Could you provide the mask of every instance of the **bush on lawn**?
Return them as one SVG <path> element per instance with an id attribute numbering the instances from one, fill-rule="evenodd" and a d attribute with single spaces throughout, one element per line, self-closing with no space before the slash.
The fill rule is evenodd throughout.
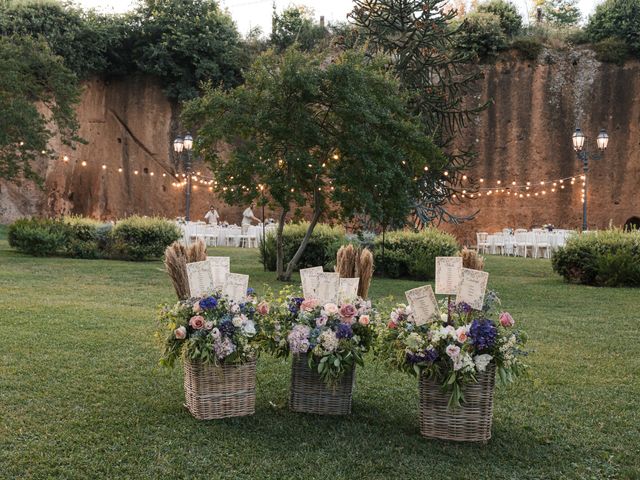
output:
<path id="1" fill-rule="evenodd" d="M 64 218 L 64 222 L 67 232 L 67 240 L 64 246 L 64 252 L 70 256 L 77 258 L 85 258 L 90 259 L 104 257 L 108 249 L 106 243 L 100 246 L 99 239 L 98 229 L 106 225 L 99 221 L 89 218 L 74 216 Z"/>
<path id="2" fill-rule="evenodd" d="M 307 246 L 295 270 L 316 266 L 323 266 L 326 271 L 332 271 L 335 265 L 336 255 L 340 246 L 346 243 L 345 231 L 343 227 L 335 227 L 324 224 L 317 224 Z M 297 224 L 287 224 L 284 229 L 283 234 L 284 262 L 285 266 L 292 258 L 300 245 L 308 227 L 308 223 L 304 222 Z M 267 234 L 264 248 L 260 248 L 261 263 L 270 271 L 276 271 L 276 236 L 274 232 Z"/>
<path id="3" fill-rule="evenodd" d="M 59 220 L 35 218 L 24 218 L 16 221 L 9 226 L 8 235 L 9 245 L 20 252 L 35 256 L 51 256 L 60 252 L 66 243 L 68 236 L 68 231 L 65 224 Z"/>
<path id="4" fill-rule="evenodd" d="M 640 231 L 625 232 L 617 229 L 596 232 L 588 232 L 570 237 L 565 246 L 559 249 L 553 254 L 552 263 L 554 271 L 565 278 L 569 282 L 600 286 L 640 286 Z"/>
<path id="5" fill-rule="evenodd" d="M 133 216 L 118 222 L 112 231 L 112 252 L 120 257 L 132 260 L 142 260 L 161 257 L 167 246 L 181 238 L 182 234 L 175 224 L 163 218 Z"/>
<path id="6" fill-rule="evenodd" d="M 384 248 L 384 257 L 382 249 L 382 236 L 380 235 L 376 238 L 374 252 L 376 271 L 391 278 L 403 278 L 408 277 L 423 280 L 428 280 L 435 277 L 435 256 L 455 256 L 459 250 L 459 246 L 455 238 L 451 235 L 433 228 L 428 228 L 418 232 L 402 231 L 389 232 L 385 235 Z"/>

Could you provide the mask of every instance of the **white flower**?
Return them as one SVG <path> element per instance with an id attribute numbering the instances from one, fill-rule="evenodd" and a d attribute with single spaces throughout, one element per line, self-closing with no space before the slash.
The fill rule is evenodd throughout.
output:
<path id="1" fill-rule="evenodd" d="M 240 311 L 240 309 L 239 305 L 235 304 L 233 304 L 230 309 L 231 313 L 236 313 Z"/>
<path id="2" fill-rule="evenodd" d="M 446 322 L 448 321 L 448 314 L 444 313 L 442 313 L 440 317 L 441 317 L 441 321 Z"/>
<path id="3" fill-rule="evenodd" d="M 475 366 L 473 360 L 469 354 L 464 353 L 454 360 L 454 372 L 462 369 L 467 372 L 473 372 Z"/>
<path id="4" fill-rule="evenodd" d="M 213 330 L 211 332 L 211 336 L 215 339 L 220 337 L 220 332 L 218 328 L 213 328 Z"/>
<path id="5" fill-rule="evenodd" d="M 252 336 L 256 334 L 256 330 L 254 321 L 249 320 L 244 323 L 242 328 L 243 328 L 244 333 L 248 336 Z"/>
<path id="6" fill-rule="evenodd" d="M 456 345 L 450 345 L 446 347 L 446 352 L 449 357 L 454 360 L 458 358 L 460 354 L 460 347 Z"/>
<path id="7" fill-rule="evenodd" d="M 243 322 L 243 320 L 241 316 L 235 316 L 232 321 L 232 324 L 236 327 L 238 328 L 242 326 Z"/>
<path id="8" fill-rule="evenodd" d="M 474 361 L 476 369 L 480 372 L 485 372 L 486 368 L 492 359 L 493 358 L 491 355 L 487 354 L 482 354 L 474 357 Z"/>

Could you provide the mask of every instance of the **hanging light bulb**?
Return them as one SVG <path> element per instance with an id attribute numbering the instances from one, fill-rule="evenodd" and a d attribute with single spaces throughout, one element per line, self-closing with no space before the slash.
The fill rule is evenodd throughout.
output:
<path id="1" fill-rule="evenodd" d="M 87 162 L 83 160 L 81 163 L 81 164 L 83 167 L 87 166 Z"/>

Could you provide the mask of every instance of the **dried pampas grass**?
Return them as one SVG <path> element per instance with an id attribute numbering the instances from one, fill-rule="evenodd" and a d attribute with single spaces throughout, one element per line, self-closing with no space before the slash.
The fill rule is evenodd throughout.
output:
<path id="1" fill-rule="evenodd" d="M 357 264 L 359 253 L 358 249 L 351 244 L 341 246 L 337 253 L 336 264 L 336 271 L 340 276 L 342 278 L 353 278 L 356 276 Z"/>
<path id="2" fill-rule="evenodd" d="M 165 251 L 164 263 L 168 274 L 172 282 L 175 292 L 180 300 L 187 299 L 190 295 L 186 264 L 189 263 L 206 260 L 206 246 L 202 240 L 198 240 L 187 247 L 180 242 L 175 242 L 168 247 Z"/>
<path id="3" fill-rule="evenodd" d="M 477 251 L 468 249 L 464 247 L 460 254 L 463 260 L 463 267 L 476 270 L 484 270 L 484 257 L 480 256 Z"/>
<path id="4" fill-rule="evenodd" d="M 360 279 L 358 291 L 358 295 L 363 298 L 367 298 L 374 270 L 373 253 L 368 249 L 366 248 L 362 250 L 359 259 L 357 273 Z"/>

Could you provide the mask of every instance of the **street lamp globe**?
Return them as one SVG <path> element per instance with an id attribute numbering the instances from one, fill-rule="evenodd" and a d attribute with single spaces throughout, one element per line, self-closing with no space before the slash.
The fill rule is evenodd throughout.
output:
<path id="1" fill-rule="evenodd" d="M 580 128 L 577 128 L 572 137 L 574 149 L 577 151 L 581 151 L 583 149 L 585 141 L 585 136 L 583 133 Z"/>
<path id="2" fill-rule="evenodd" d="M 609 137 L 605 130 L 606 129 L 601 129 L 600 132 L 597 137 L 597 145 L 599 149 L 603 151 L 607 148 Z"/>
<path id="3" fill-rule="evenodd" d="M 183 151 L 184 143 L 183 138 L 179 136 L 174 140 L 173 144 L 174 150 L 176 153 L 180 153 Z"/>
<path id="4" fill-rule="evenodd" d="M 190 134 L 186 134 L 183 141 L 184 147 L 187 151 L 190 151 L 192 149 L 193 145 L 193 138 Z"/>

